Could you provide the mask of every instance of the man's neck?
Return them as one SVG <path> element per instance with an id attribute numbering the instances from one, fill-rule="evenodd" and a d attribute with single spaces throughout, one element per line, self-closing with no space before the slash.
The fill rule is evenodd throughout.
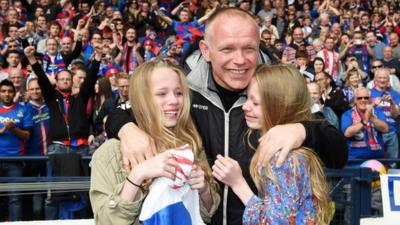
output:
<path id="1" fill-rule="evenodd" d="M 387 88 L 382 88 L 378 86 L 375 86 L 375 89 L 379 91 L 383 92 L 387 90 Z"/>
<path id="2" fill-rule="evenodd" d="M 15 104 L 13 102 L 9 103 L 1 102 L 1 104 L 2 104 L 4 108 L 10 108 Z"/>
<path id="3" fill-rule="evenodd" d="M 32 103 L 33 105 L 40 106 L 44 104 L 44 102 L 43 98 L 39 98 L 41 99 L 33 100 L 31 98 L 30 103 Z"/>

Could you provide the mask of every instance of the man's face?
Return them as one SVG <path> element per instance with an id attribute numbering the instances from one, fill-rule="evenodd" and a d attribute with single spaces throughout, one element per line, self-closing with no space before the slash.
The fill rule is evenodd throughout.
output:
<path id="1" fill-rule="evenodd" d="M 39 85 L 37 80 L 33 80 L 29 81 L 29 82 L 27 91 L 29 96 L 31 100 L 36 101 L 41 100 L 42 98 L 42 93 Z"/>
<path id="2" fill-rule="evenodd" d="M 374 79 L 377 87 L 383 90 L 387 90 L 386 89 L 389 85 L 389 75 L 384 72 L 383 70 L 379 70 L 376 74 Z"/>
<path id="3" fill-rule="evenodd" d="M 376 39 L 375 35 L 371 32 L 368 32 L 366 36 L 366 40 L 369 45 L 375 44 L 376 40 Z"/>
<path id="4" fill-rule="evenodd" d="M 88 3 L 82 3 L 81 6 L 81 10 L 83 13 L 84 14 L 88 14 L 90 10 L 90 7 Z"/>
<path id="5" fill-rule="evenodd" d="M 46 43 L 46 49 L 49 55 L 54 55 L 56 54 L 58 49 L 57 42 L 55 39 L 48 39 Z"/>
<path id="6" fill-rule="evenodd" d="M 361 24 L 365 26 L 368 26 L 369 24 L 369 17 L 365 15 L 363 16 L 362 16 L 361 20 Z"/>
<path id="7" fill-rule="evenodd" d="M 188 22 L 190 17 L 189 18 L 189 14 L 185 11 L 181 11 L 180 15 L 179 13 L 179 18 L 181 22 Z"/>
<path id="8" fill-rule="evenodd" d="M 11 26 L 9 29 L 8 33 L 9 37 L 13 40 L 16 40 L 18 36 L 18 29 L 17 27 Z"/>
<path id="9" fill-rule="evenodd" d="M 325 41 L 325 48 L 330 51 L 334 49 L 334 40 L 330 38 L 327 38 Z"/>
<path id="10" fill-rule="evenodd" d="M 266 46 L 270 46 L 271 44 L 271 34 L 266 33 L 262 35 L 262 41 L 264 42 Z"/>
<path id="11" fill-rule="evenodd" d="M 70 53 L 72 50 L 72 42 L 71 38 L 67 37 L 64 37 L 61 42 L 62 46 L 62 48 L 63 52 L 68 53 Z"/>
<path id="12" fill-rule="evenodd" d="M 126 33 L 126 37 L 128 42 L 133 42 L 135 40 L 136 36 L 136 31 L 133 29 L 128 29 Z"/>
<path id="13" fill-rule="evenodd" d="M 383 51 L 383 55 L 385 59 L 391 59 L 393 56 L 393 51 L 391 47 L 388 46 L 384 48 Z"/>
<path id="14" fill-rule="evenodd" d="M 9 22 L 15 23 L 18 19 L 18 14 L 16 10 L 9 10 L 7 14 L 7 18 Z"/>
<path id="15" fill-rule="evenodd" d="M 379 61 L 374 61 L 371 66 L 371 71 L 374 75 L 375 73 L 378 69 L 383 68 L 383 63 Z"/>
<path id="16" fill-rule="evenodd" d="M 51 26 L 50 27 L 50 35 L 54 37 L 57 37 L 59 34 L 60 30 L 58 26 L 57 25 L 53 25 Z"/>
<path id="17" fill-rule="evenodd" d="M 74 76 L 73 77 L 73 86 L 76 88 L 80 88 L 80 87 L 84 81 L 86 77 L 86 73 L 80 70 L 77 70 Z"/>
<path id="18" fill-rule="evenodd" d="M 303 42 L 303 38 L 304 38 L 303 32 L 301 28 L 296 28 L 293 32 L 293 40 L 298 43 L 299 43 Z"/>
<path id="19" fill-rule="evenodd" d="M 0 100 L 2 104 L 6 106 L 10 106 L 13 102 L 13 100 L 15 96 L 15 92 L 11 86 L 8 86 L 4 85 L 0 87 Z"/>
<path id="20" fill-rule="evenodd" d="M 6 0 L 1 0 L 0 3 L 0 8 L 5 10 L 9 8 L 9 2 Z"/>
<path id="21" fill-rule="evenodd" d="M 20 62 L 20 58 L 18 54 L 14 53 L 10 53 L 6 59 L 7 63 L 8 61 L 9 67 L 12 67 L 13 68 L 18 66 Z"/>
<path id="22" fill-rule="evenodd" d="M 321 92 L 322 91 L 325 91 L 330 85 L 329 83 L 330 81 L 328 77 L 324 77 L 326 76 L 322 73 L 318 73 L 315 78 L 316 81 L 320 87 Z"/>
<path id="23" fill-rule="evenodd" d="M 58 74 L 56 85 L 59 90 L 63 92 L 70 92 L 71 90 L 72 84 L 72 80 L 71 75 L 70 73 L 66 71 L 63 71 L 59 73 Z"/>
<path id="24" fill-rule="evenodd" d="M 310 93 L 311 99 L 312 97 L 313 102 L 319 102 L 321 97 L 321 94 L 319 85 L 314 83 L 310 83 L 312 84 L 308 84 L 307 86 Z"/>
<path id="25" fill-rule="evenodd" d="M 356 95 L 354 99 L 355 99 L 355 105 L 358 111 L 363 112 L 365 112 L 369 103 L 369 98 L 370 98 L 369 94 L 367 90 L 364 89 L 362 90 L 357 91 L 355 95 Z"/>
<path id="26" fill-rule="evenodd" d="M 398 35 L 394 33 L 392 33 L 392 35 L 391 33 L 389 37 L 390 43 L 390 44 L 392 47 L 396 47 L 398 45 L 399 39 Z"/>
<path id="27" fill-rule="evenodd" d="M 128 99 L 129 81 L 128 79 L 120 78 L 122 79 L 118 79 L 118 88 L 120 97 L 124 99 L 125 100 L 127 100 Z"/>
<path id="28" fill-rule="evenodd" d="M 24 80 L 23 75 L 20 69 L 13 69 L 9 70 L 9 79 L 14 85 L 17 90 L 22 87 L 23 83 Z"/>
<path id="29" fill-rule="evenodd" d="M 237 91 L 245 89 L 248 85 L 254 73 L 258 63 L 258 58 L 259 54 L 258 49 L 260 43 L 258 29 L 257 25 L 248 19 L 238 18 L 230 18 L 228 19 L 220 17 L 215 20 L 208 40 L 205 40 L 200 43 L 200 47 L 203 55 L 206 61 L 211 63 L 214 80 L 221 86 L 228 90 Z"/>

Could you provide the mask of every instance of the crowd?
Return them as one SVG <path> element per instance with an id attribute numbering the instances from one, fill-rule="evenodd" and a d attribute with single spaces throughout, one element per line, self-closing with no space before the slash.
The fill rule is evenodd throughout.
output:
<path id="1" fill-rule="evenodd" d="M 195 144 L 203 146 L 210 169 L 220 185 L 221 205 L 212 207 L 211 224 L 241 224 L 246 203 L 232 187 L 221 169 L 231 158 L 237 162 L 252 194 L 257 192 L 257 184 L 252 179 L 250 164 L 256 147 L 260 153 L 257 157 L 258 163 L 265 164 L 280 150 L 279 157 L 275 160 L 279 168 L 291 150 L 301 146 L 313 149 L 326 167 L 340 168 L 346 165 L 347 159 L 399 158 L 400 112 L 400 2 L 380 0 L 367 1 L 361 0 L 253 0 L 249 1 L 207 0 L 176 1 L 172 0 L 80 0 L 0 0 L 1 42 L 0 61 L 0 156 L 53 156 L 55 161 L 60 154 L 69 162 L 65 155 L 76 153 L 82 156 L 91 155 L 109 138 L 120 138 L 123 166 L 130 169 L 160 151 L 154 136 L 140 126 L 137 109 L 129 101 L 132 90 L 130 79 L 141 65 L 151 62 L 166 61 L 185 70 L 191 91 L 191 115 L 201 141 Z M 308 87 L 313 120 L 283 120 L 279 123 L 271 122 L 266 130 L 248 135 L 249 121 L 261 115 L 249 113 L 244 105 L 249 84 L 258 64 L 282 64 L 297 68 Z M 19 194 L 8 196 L 8 214 L 4 220 L 21 220 L 23 208 L 33 207 L 38 219 L 72 218 L 58 213 L 66 206 L 60 206 L 59 202 L 41 198 L 32 205 L 24 205 Z M 16 177 L 25 176 L 45 176 L 45 165 L 34 163 L 0 162 L 0 175 Z M 87 197 L 81 195 L 78 210 L 87 207 Z M 247 14 L 225 12 L 218 14 L 222 9 L 236 8 Z M 267 111 L 283 106 L 266 102 Z M 282 102 L 294 92 L 289 89 L 281 97 Z M 298 79 L 289 79 L 284 81 L 290 83 Z M 221 167 L 213 168 L 216 161 Z M 275 86 L 269 86 L 272 93 Z"/>

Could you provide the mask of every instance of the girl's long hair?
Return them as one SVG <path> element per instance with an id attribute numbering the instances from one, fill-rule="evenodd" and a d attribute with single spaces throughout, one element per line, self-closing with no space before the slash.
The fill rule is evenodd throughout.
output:
<path id="1" fill-rule="evenodd" d="M 208 183 L 216 186 L 216 182 L 212 179 L 211 170 L 204 156 L 201 139 L 190 116 L 190 93 L 187 81 L 184 72 L 178 67 L 166 60 L 154 60 L 140 65 L 130 79 L 129 88 L 129 99 L 138 127 L 147 133 L 154 141 L 158 153 L 162 152 L 166 150 L 175 148 L 185 144 L 190 144 L 194 153 L 195 163 L 199 164 L 205 173 Z M 158 68 L 167 68 L 173 70 L 179 77 L 182 89 L 183 99 L 183 108 L 177 120 L 176 126 L 172 128 L 168 128 L 163 125 L 161 110 L 152 97 L 153 96 L 150 79 L 153 71 Z"/>
<path id="2" fill-rule="evenodd" d="M 311 120 L 311 98 L 306 85 L 306 82 L 300 73 L 294 67 L 286 65 L 277 65 L 273 66 L 261 65 L 257 68 L 255 78 L 259 87 L 260 102 L 263 118 L 263 122 L 261 132 L 263 134 L 276 125 L 292 123 L 297 123 L 304 121 Z M 297 160 L 301 155 L 308 164 L 306 172 L 310 173 L 311 184 L 313 196 L 316 203 L 317 213 L 317 224 L 329 224 L 329 214 L 330 210 L 329 205 L 330 198 L 322 163 L 317 155 L 310 149 L 306 149 L 302 147 L 291 152 L 290 157 L 294 164 L 294 174 L 297 174 L 299 161 Z M 257 163 L 261 153 L 257 150 L 251 161 L 250 168 L 250 173 L 259 191 L 262 192 L 260 184 L 261 178 Z M 271 167 L 268 161 L 264 171 L 268 178 L 275 182 L 275 178 L 273 176 Z"/>

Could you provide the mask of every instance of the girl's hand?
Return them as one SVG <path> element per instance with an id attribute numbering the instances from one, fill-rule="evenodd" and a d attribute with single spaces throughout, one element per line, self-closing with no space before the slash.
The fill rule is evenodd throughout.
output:
<path id="1" fill-rule="evenodd" d="M 197 165 L 194 165 L 189 175 L 188 183 L 193 190 L 197 190 L 201 193 L 207 191 L 208 186 L 206 181 L 205 178 L 205 174 L 201 167 Z"/>
<path id="2" fill-rule="evenodd" d="M 174 180 L 175 176 L 177 163 L 173 157 L 172 151 L 166 151 L 159 154 L 154 157 L 144 161 L 139 164 L 132 169 L 128 177 L 135 180 L 141 184 L 144 180 L 149 179 L 160 177 L 166 177 Z"/>
<path id="3" fill-rule="evenodd" d="M 229 157 L 224 157 L 220 155 L 217 155 L 217 159 L 212 167 L 213 172 L 212 173 L 215 178 L 224 183 L 232 188 L 241 184 L 244 180 L 240 166 L 237 161 L 236 161 Z"/>

